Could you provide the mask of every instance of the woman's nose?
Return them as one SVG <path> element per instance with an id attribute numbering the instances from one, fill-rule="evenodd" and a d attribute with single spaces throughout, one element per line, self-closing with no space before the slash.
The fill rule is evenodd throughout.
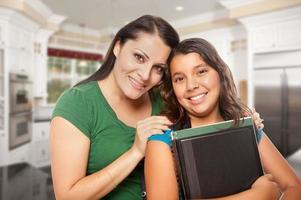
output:
<path id="1" fill-rule="evenodd" d="M 140 72 L 138 72 L 143 81 L 145 81 L 149 80 L 152 68 L 153 67 L 148 65 L 146 66 L 141 66 L 141 67 L 139 71 Z"/>

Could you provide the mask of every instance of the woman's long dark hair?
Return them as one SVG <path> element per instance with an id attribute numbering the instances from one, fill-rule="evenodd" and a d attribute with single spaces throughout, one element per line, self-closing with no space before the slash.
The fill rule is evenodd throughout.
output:
<path id="1" fill-rule="evenodd" d="M 190 38 L 182 41 L 172 52 L 168 60 L 169 67 L 173 57 L 180 54 L 184 54 L 195 53 L 199 54 L 206 63 L 208 65 L 218 72 L 220 79 L 220 85 L 221 85 L 218 103 L 221 115 L 224 120 L 234 120 L 234 126 L 238 123 L 239 118 L 243 117 L 245 112 L 250 113 L 249 108 L 241 103 L 237 95 L 237 92 L 231 71 L 227 65 L 221 58 L 218 54 L 215 48 L 207 41 L 203 39 L 199 38 Z M 186 121 L 189 119 L 187 113 L 177 100 L 177 99 L 173 91 L 172 82 L 170 74 L 170 67 L 163 82 L 161 86 L 161 95 L 163 99 L 165 109 L 164 114 L 169 118 L 174 121 L 178 128 L 182 128 L 188 123 L 190 123 Z"/>
<path id="2" fill-rule="evenodd" d="M 133 21 L 129 23 L 118 31 L 113 40 L 110 46 L 104 59 L 103 63 L 100 67 L 96 72 L 86 79 L 76 84 L 76 86 L 85 83 L 92 81 L 98 80 L 102 80 L 108 76 L 112 70 L 114 66 L 115 60 L 116 58 L 113 51 L 115 45 L 118 40 L 122 46 L 128 40 L 134 40 L 138 38 L 138 34 L 142 32 L 152 34 L 158 34 L 165 44 L 169 46 L 172 50 L 179 42 L 179 38 L 178 34 L 175 30 L 169 23 L 162 19 L 162 18 L 150 15 L 144 15 Z"/>

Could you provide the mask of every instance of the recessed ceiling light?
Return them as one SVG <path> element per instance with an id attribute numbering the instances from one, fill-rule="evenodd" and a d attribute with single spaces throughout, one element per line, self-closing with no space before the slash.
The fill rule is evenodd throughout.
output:
<path id="1" fill-rule="evenodd" d="M 181 11 L 185 8 L 182 6 L 177 6 L 176 9 L 177 11 Z"/>

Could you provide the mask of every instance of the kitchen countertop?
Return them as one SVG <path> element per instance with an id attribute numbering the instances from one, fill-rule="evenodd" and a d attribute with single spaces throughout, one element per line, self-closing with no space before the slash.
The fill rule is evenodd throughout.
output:
<path id="1" fill-rule="evenodd" d="M 32 166 L 26 163 L 20 163 L 18 164 L 10 165 L 8 166 L 0 167 L 0 199 L 7 200 L 20 200 L 18 199 L 27 200 L 55 200 L 54 194 L 50 172 L 49 168 L 45 170 L 40 169 Z"/>

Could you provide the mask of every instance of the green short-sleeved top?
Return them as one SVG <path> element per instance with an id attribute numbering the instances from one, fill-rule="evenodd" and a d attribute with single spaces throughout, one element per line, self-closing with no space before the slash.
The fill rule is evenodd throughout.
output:
<path id="1" fill-rule="evenodd" d="M 135 128 L 128 126 L 118 119 L 117 116 L 104 97 L 98 85 L 98 81 L 92 81 L 66 90 L 60 97 L 53 112 L 53 116 L 51 117 L 59 116 L 69 121 L 90 139 L 90 149 L 87 168 L 87 175 L 98 171 L 108 165 L 115 160 L 130 148 L 134 142 L 135 134 Z M 128 200 L 141 199 L 141 176 L 143 172 L 143 167 L 138 165 L 132 173 L 110 193 L 102 199 L 116 199 Z M 152 103 L 152 111 L 151 115 L 156 115 L 162 110 L 162 103 L 159 95 L 150 91 L 150 95 Z"/>

